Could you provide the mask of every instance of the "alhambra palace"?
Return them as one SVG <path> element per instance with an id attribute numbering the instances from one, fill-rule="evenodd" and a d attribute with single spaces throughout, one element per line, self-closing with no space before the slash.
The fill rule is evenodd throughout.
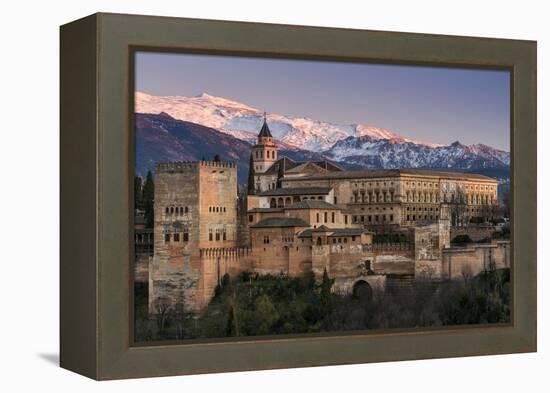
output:
<path id="1" fill-rule="evenodd" d="M 487 269 L 510 267 L 510 243 L 505 240 L 470 244 L 464 247 L 451 246 L 451 236 L 473 217 L 491 220 L 498 209 L 497 181 L 483 175 L 410 169 L 386 169 L 347 171 L 328 161 L 312 162 L 296 162 L 286 157 L 279 157 L 276 144 L 265 119 L 252 153 L 254 163 L 246 197 L 238 197 L 237 169 L 235 164 L 213 161 L 158 163 L 155 172 L 154 229 L 146 229 L 136 223 L 136 281 L 148 283 L 149 309 L 153 314 L 156 299 L 167 299 L 173 304 L 182 302 L 191 309 L 200 310 L 207 305 L 224 274 L 234 276 L 244 271 L 275 275 L 298 276 L 312 271 L 319 280 L 325 272 L 334 280 L 333 291 L 352 294 L 359 289 L 373 294 L 420 280 L 436 281 L 459 279 L 465 274 L 476 274 Z"/>

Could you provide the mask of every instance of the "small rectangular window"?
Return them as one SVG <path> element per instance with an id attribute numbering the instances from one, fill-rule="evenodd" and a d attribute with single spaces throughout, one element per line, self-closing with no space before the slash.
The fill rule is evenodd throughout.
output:
<path id="1" fill-rule="evenodd" d="M 170 234 L 165 234 L 164 238 L 165 236 L 165 242 L 169 242 L 170 240 Z"/>
<path id="2" fill-rule="evenodd" d="M 183 240 L 184 242 L 188 242 L 189 240 L 189 234 L 188 232 L 184 232 L 183 235 Z"/>
<path id="3" fill-rule="evenodd" d="M 248 217 L 249 222 L 253 222 L 253 215 L 249 215 L 249 219 Z"/>
<path id="4" fill-rule="evenodd" d="M 179 233 L 175 233 L 174 236 L 174 240 L 175 242 L 179 242 L 180 240 L 180 235 Z"/>

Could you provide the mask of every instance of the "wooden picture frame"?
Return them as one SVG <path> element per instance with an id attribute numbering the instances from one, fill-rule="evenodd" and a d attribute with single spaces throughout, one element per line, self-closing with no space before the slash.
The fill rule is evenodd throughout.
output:
<path id="1" fill-rule="evenodd" d="M 218 21 L 99 13 L 61 26 L 61 295 L 61 337 L 60 362 L 62 367 L 98 380 L 232 371 L 251 370 L 512 353 L 536 351 L 537 323 L 536 308 L 536 203 L 537 179 L 536 156 L 536 42 L 511 40 Z M 512 323 L 507 326 L 487 326 L 451 327 L 418 331 L 383 331 L 288 337 L 273 336 L 166 345 L 135 346 L 133 342 L 131 286 L 133 171 L 133 106 L 129 95 L 133 72 L 131 53 L 140 47 L 164 51 L 311 59 L 332 59 L 346 61 L 506 69 L 511 71 L 512 231 L 512 260 L 513 300 Z"/>

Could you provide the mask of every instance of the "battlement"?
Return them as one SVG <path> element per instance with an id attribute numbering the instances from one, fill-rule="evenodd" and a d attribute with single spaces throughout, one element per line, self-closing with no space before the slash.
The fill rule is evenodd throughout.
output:
<path id="1" fill-rule="evenodd" d="M 201 257 L 223 257 L 230 256 L 234 257 L 247 256 L 252 253 L 252 249 L 247 247 L 232 247 L 230 248 L 203 248 L 199 249 Z"/>
<path id="2" fill-rule="evenodd" d="M 200 167 L 219 168 L 223 168 L 232 169 L 237 167 L 236 163 L 231 162 L 227 162 L 209 161 L 202 160 L 200 161 L 189 161 L 171 162 L 167 162 L 157 163 L 156 168 L 156 173 L 176 173 L 186 171 L 190 169 L 195 169 Z"/>

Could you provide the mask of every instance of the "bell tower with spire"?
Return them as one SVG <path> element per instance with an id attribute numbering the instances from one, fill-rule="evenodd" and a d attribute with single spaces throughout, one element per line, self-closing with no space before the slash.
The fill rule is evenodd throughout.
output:
<path id="1" fill-rule="evenodd" d="M 257 143 L 253 147 L 253 152 L 252 150 L 255 173 L 260 174 L 266 172 L 273 164 L 277 159 L 277 148 L 274 142 L 274 140 L 268 126 L 266 113 L 264 111 L 264 121 L 258 136 Z"/>

